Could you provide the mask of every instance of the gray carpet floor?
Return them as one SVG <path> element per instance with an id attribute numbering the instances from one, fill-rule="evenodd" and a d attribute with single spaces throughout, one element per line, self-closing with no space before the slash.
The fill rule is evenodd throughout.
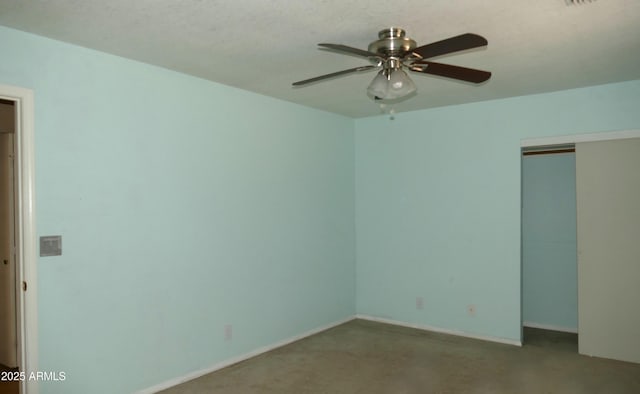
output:
<path id="1" fill-rule="evenodd" d="M 275 394 L 328 393 L 444 393 L 640 393 L 640 364 L 584 356 L 577 354 L 577 336 L 573 334 L 549 332 L 543 330 L 525 329 L 524 347 L 519 347 L 360 320 L 355 320 L 321 333 L 163 391 L 164 394 L 225 393 L 271 393 Z"/>

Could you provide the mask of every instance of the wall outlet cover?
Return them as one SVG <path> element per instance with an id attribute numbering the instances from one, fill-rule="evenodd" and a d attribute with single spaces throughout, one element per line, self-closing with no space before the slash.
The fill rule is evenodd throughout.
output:
<path id="1" fill-rule="evenodd" d="M 225 341 L 231 341 L 233 336 L 233 332 L 232 325 L 228 324 L 224 326 L 224 337 Z"/>
<path id="2" fill-rule="evenodd" d="M 472 304 L 471 304 L 467 306 L 467 312 L 469 316 L 475 316 L 476 314 L 476 306 Z"/>

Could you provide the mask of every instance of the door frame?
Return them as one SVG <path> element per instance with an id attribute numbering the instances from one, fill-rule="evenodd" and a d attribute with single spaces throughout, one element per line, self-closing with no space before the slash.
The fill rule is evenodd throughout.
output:
<path id="1" fill-rule="evenodd" d="M 624 130 L 602 132 L 557 136 L 522 139 L 520 145 L 520 158 L 524 148 L 539 148 L 552 146 L 573 145 L 578 143 L 635 138 L 640 138 L 640 129 Z M 522 249 L 523 245 L 522 236 L 522 170 L 520 173 L 520 260 L 520 331 L 520 342 L 523 343 L 523 286 L 523 272 Z M 521 170 L 522 168 L 522 159 L 520 159 Z"/>
<path id="2" fill-rule="evenodd" d="M 19 371 L 25 371 L 26 379 L 20 382 L 20 393 L 38 394 L 37 380 L 28 380 L 29 373 L 38 371 L 37 272 L 35 200 L 34 132 L 34 108 L 33 91 L 28 89 L 0 84 L 0 98 L 14 102 L 15 110 L 15 122 L 14 151 L 15 155 L 14 168 L 16 183 L 15 187 L 16 199 L 15 231 L 16 249 L 17 287 L 17 320 L 18 358 Z"/>

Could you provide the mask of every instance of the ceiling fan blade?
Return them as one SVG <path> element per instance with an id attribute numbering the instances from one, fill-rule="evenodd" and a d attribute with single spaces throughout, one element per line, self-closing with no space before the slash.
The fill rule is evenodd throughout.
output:
<path id="1" fill-rule="evenodd" d="M 425 59 L 459 51 L 480 47 L 488 44 L 487 40 L 484 37 L 471 33 L 464 34 L 421 46 L 413 50 L 413 52 L 421 56 Z"/>
<path id="2" fill-rule="evenodd" d="M 339 76 L 363 71 L 367 71 L 379 67 L 374 65 L 368 65 L 366 66 L 362 66 L 340 71 L 320 76 L 300 81 L 292 83 L 293 86 L 300 86 L 327 79 Z"/>
<path id="3" fill-rule="evenodd" d="M 475 83 L 480 83 L 488 80 L 491 76 L 491 72 L 451 65 L 422 60 L 413 63 L 409 68 L 412 71 L 441 76 L 465 81 Z"/>
<path id="4" fill-rule="evenodd" d="M 380 55 L 375 53 L 360 49 L 351 47 L 345 45 L 337 44 L 324 43 L 320 43 L 319 46 L 337 51 L 368 58 L 374 57 L 375 58 L 380 58 Z"/>

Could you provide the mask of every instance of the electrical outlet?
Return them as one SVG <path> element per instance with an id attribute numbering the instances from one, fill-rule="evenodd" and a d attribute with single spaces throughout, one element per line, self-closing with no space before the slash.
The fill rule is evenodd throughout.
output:
<path id="1" fill-rule="evenodd" d="M 416 309 L 420 310 L 424 309 L 424 298 L 422 297 L 417 297 L 416 300 Z"/>
<path id="2" fill-rule="evenodd" d="M 232 325 L 228 324 L 224 326 L 224 337 L 225 341 L 231 341 L 233 336 L 233 332 Z"/>
<path id="3" fill-rule="evenodd" d="M 476 314 L 476 306 L 472 304 L 469 304 L 467 307 L 467 311 L 468 315 L 474 317 Z"/>

